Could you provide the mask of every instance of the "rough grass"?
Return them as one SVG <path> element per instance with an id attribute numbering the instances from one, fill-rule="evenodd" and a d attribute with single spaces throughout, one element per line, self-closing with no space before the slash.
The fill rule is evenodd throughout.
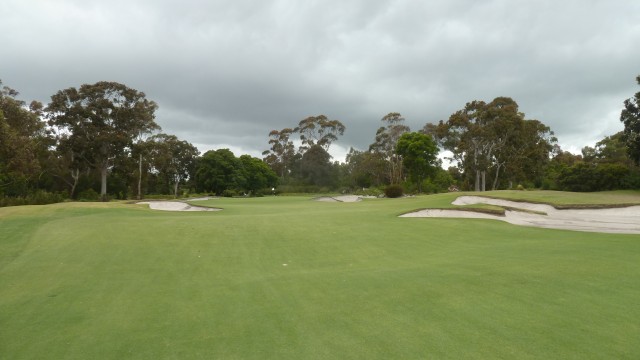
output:
<path id="1" fill-rule="evenodd" d="M 302 359 L 479 358 L 634 359 L 640 354 L 640 306 L 640 236 L 600 234 L 526 228 L 488 220 L 396 218 L 398 214 L 418 208 L 448 206 L 457 193 L 401 199 L 373 199 L 355 203 L 326 203 L 310 201 L 308 197 L 269 197 L 253 199 L 218 199 L 197 203 L 225 209 L 214 213 L 158 213 L 140 205 L 75 203 L 0 209 L 0 359 Z M 584 195 L 560 194 L 557 201 L 576 204 Z M 625 193 L 610 201 L 640 201 L 638 193 Z M 517 192 L 544 201 L 547 193 Z"/>

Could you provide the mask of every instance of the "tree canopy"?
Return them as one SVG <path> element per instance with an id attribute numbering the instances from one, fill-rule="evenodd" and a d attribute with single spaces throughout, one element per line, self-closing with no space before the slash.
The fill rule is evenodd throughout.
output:
<path id="1" fill-rule="evenodd" d="M 436 168 L 440 166 L 439 160 L 437 159 L 438 147 L 431 137 L 422 133 L 415 132 L 405 133 L 398 139 L 396 147 L 397 154 L 401 156 L 404 164 L 408 171 L 410 176 L 414 182 L 418 184 L 418 191 L 422 193 L 422 183 L 428 175 L 433 174 Z"/>
<path id="2" fill-rule="evenodd" d="M 178 139 L 175 135 L 161 134 L 155 134 L 148 141 L 149 157 L 154 170 L 161 174 L 165 179 L 167 183 L 172 185 L 174 196 L 177 197 L 179 185 L 188 179 L 194 168 L 199 152 L 197 148 L 186 141 Z"/>
<path id="3" fill-rule="evenodd" d="M 324 115 L 319 115 L 317 116 L 311 116 L 301 120 L 295 130 L 295 131 L 299 133 L 302 143 L 302 149 L 303 151 L 315 145 L 321 146 L 326 152 L 332 143 L 338 139 L 338 135 L 343 135 L 346 128 L 339 120 L 330 120 Z"/>
<path id="4" fill-rule="evenodd" d="M 493 173 L 493 188 L 497 189 L 502 172 L 509 181 L 524 181 L 523 177 L 539 176 L 542 167 L 547 162 L 553 144 L 556 140 L 548 127 L 536 120 L 525 120 L 515 101 L 506 97 L 498 97 L 489 103 L 474 101 L 467 103 L 464 108 L 452 114 L 447 122 L 442 121 L 436 126 L 426 126 L 425 131 L 435 135 L 444 149 L 452 151 L 454 159 L 465 174 L 472 177 L 475 191 L 484 191 L 487 187 L 487 174 Z"/>
<path id="5" fill-rule="evenodd" d="M 388 175 L 390 183 L 395 184 L 401 183 L 403 176 L 402 158 L 396 154 L 396 145 L 401 135 L 411 130 L 408 126 L 404 125 L 405 120 L 400 113 L 392 112 L 384 116 L 381 121 L 385 124 L 376 131 L 375 140 L 369 147 L 369 151 L 381 154 L 386 159 Z"/>
<path id="6" fill-rule="evenodd" d="M 144 93 L 115 82 L 99 82 L 91 85 L 85 84 L 78 89 L 72 87 L 58 92 L 51 97 L 51 101 L 45 110 L 48 115 L 50 125 L 56 128 L 63 134 L 68 134 L 67 141 L 71 150 L 75 152 L 93 167 L 99 169 L 101 176 L 101 190 L 100 195 L 105 199 L 107 194 L 107 177 L 109 168 L 117 156 L 121 155 L 126 148 L 130 146 L 139 133 L 150 132 L 160 128 L 154 120 L 157 107 L 156 103 L 147 99 Z"/>
<path id="7" fill-rule="evenodd" d="M 52 144 L 45 127 L 45 123 L 40 120 L 42 104 L 33 101 L 28 107 L 24 101 L 17 99 L 19 92 L 4 85 L 0 90 L 0 195 L 7 195 L 14 196 L 26 194 L 33 183 L 39 176 L 46 166 L 45 159 L 48 146 Z"/>
<path id="8" fill-rule="evenodd" d="M 621 113 L 620 119 L 624 126 L 624 134 L 623 138 L 626 144 L 629 156 L 638 164 L 640 164 L 640 90 L 631 98 L 624 101 L 624 108 Z M 637 82 L 640 86 L 640 75 L 635 78 Z"/>
<path id="9" fill-rule="evenodd" d="M 585 146 L 580 156 L 560 149 L 551 129 L 538 119 L 526 119 L 515 101 L 508 97 L 498 97 L 487 103 L 479 100 L 470 101 L 444 121 L 428 123 L 418 132 L 411 132 L 400 112 L 391 112 L 384 116 L 368 150 L 350 149 L 345 162 L 333 161 L 328 149 L 347 129 L 341 121 L 331 120 L 326 115 L 310 116 L 298 122 L 297 126 L 269 131 L 267 149 L 262 160 L 244 154 L 238 158 L 228 149 L 211 150 L 200 156 L 196 147 L 174 135 L 158 133 L 160 128 L 155 122 L 156 103 L 146 98 L 144 93 L 118 83 L 105 81 L 57 91 L 46 107 L 37 102 L 28 103 L 18 98 L 18 92 L 6 86 L 0 88 L 0 205 L 59 201 L 63 198 L 96 200 L 111 197 L 126 199 L 135 193 L 139 199 L 145 194 L 186 194 L 192 191 L 214 193 L 218 195 L 260 195 L 278 185 L 283 192 L 361 191 L 378 195 L 391 186 L 409 192 L 438 192 L 456 188 L 481 190 L 512 188 L 516 184 L 547 189 L 585 191 L 640 188 L 640 92 L 625 101 L 620 120 L 624 123 L 625 131 L 605 137 L 593 146 Z M 455 166 L 441 170 L 437 155 L 440 149 L 451 150 Z"/>

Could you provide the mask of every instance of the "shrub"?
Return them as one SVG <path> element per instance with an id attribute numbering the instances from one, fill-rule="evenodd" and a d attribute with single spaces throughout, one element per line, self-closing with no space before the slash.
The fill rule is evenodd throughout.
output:
<path id="1" fill-rule="evenodd" d="M 516 190 L 524 191 L 525 189 L 525 188 L 522 184 L 518 184 L 516 188 Z"/>
<path id="2" fill-rule="evenodd" d="M 237 193 L 233 190 L 229 189 L 225 189 L 222 194 L 225 197 L 232 197 L 237 195 Z"/>
<path id="3" fill-rule="evenodd" d="M 596 164 L 578 163 L 574 165 L 563 169 L 558 179 L 558 185 L 562 190 L 582 192 L 601 191 L 620 189 L 625 188 L 625 180 L 629 178 L 630 170 L 622 164 Z"/>
<path id="4" fill-rule="evenodd" d="M 99 201 L 100 199 L 100 195 L 96 191 L 91 188 L 85 190 L 78 194 L 78 199 L 81 201 Z"/>
<path id="5" fill-rule="evenodd" d="M 385 188 L 384 192 L 387 198 L 397 198 L 403 196 L 404 192 L 404 190 L 402 186 L 398 184 L 391 184 Z"/>
<path id="6" fill-rule="evenodd" d="M 28 195 L 23 197 L 8 197 L 4 196 L 0 197 L 0 207 L 10 206 L 31 205 L 42 205 L 61 202 L 65 201 L 65 196 L 60 193 L 52 193 L 40 190 L 38 190 Z"/>

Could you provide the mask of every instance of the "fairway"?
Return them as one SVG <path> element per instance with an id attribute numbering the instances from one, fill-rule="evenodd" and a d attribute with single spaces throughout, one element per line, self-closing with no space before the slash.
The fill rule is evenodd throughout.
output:
<path id="1" fill-rule="evenodd" d="M 224 209 L 216 212 L 166 212 L 150 210 L 146 205 L 118 203 L 76 203 L 0 208 L 0 359 L 515 359 L 638 359 L 640 348 L 640 235 L 615 235 L 522 227 L 491 220 L 398 218 L 402 214 L 420 208 L 450 207 L 456 193 L 397 199 L 368 199 L 353 203 L 317 202 L 308 197 L 225 198 L 199 201 L 197 205 Z M 590 203 L 588 195 L 546 192 L 496 192 L 491 196 L 573 204 Z M 640 203 L 639 192 L 593 194 L 593 203 Z"/>

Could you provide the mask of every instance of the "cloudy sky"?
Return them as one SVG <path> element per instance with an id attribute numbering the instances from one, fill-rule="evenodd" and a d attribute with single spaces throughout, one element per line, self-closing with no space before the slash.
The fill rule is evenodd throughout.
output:
<path id="1" fill-rule="evenodd" d="M 323 114 L 343 122 L 347 128 L 344 136 L 330 150 L 339 161 L 350 146 L 365 150 L 373 140 L 381 118 L 389 112 L 401 112 L 410 128 L 418 131 L 425 123 L 441 121 L 473 99 L 489 101 L 498 96 L 512 96 L 529 119 L 538 119 L 553 128 L 563 148 L 574 152 L 622 129 L 619 116 L 623 101 L 640 90 L 634 79 L 640 72 L 640 0 L 451 0 L 443 1 L 419 0 L 209 0 L 1 0 L 0 5 L 0 78 L 4 84 L 18 90 L 23 101 L 38 100 L 46 104 L 58 90 L 104 80 L 120 82 L 143 92 L 160 106 L 156 119 L 165 131 L 195 144 L 201 151 L 227 147 L 238 155 L 246 153 L 257 156 L 268 147 L 267 136 L 270 130 L 292 127 L 307 116 Z"/>

